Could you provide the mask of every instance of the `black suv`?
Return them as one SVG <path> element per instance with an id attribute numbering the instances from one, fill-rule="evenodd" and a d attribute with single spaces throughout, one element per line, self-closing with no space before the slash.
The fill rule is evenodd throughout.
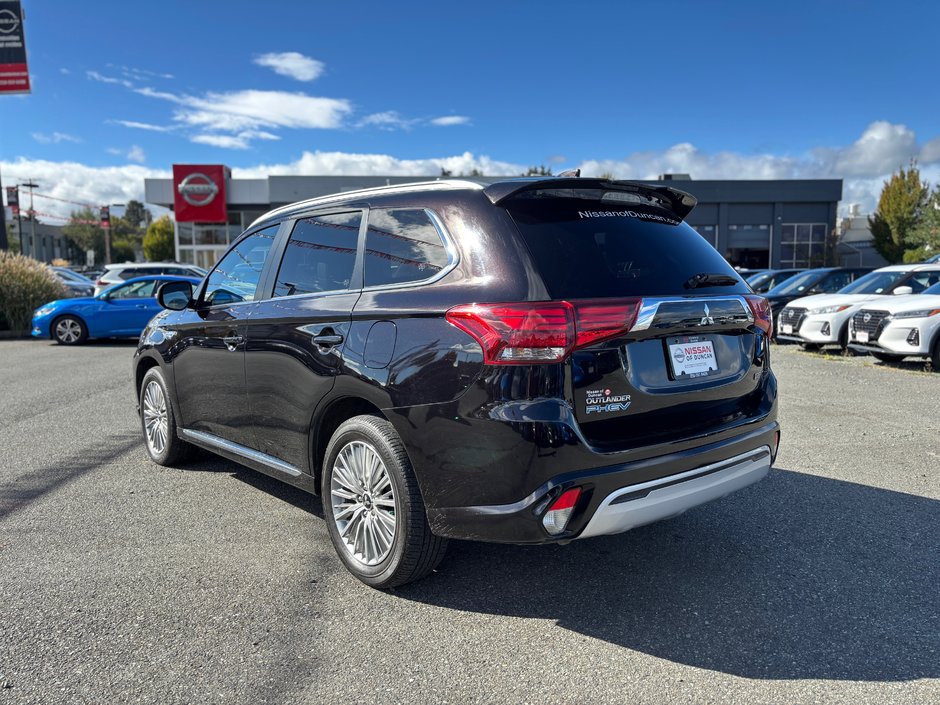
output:
<path id="1" fill-rule="evenodd" d="M 696 199 L 675 189 L 601 179 L 547 178 L 495 182 L 444 181 L 374 189 L 320 198 L 277 209 L 262 217 L 239 238 L 195 291 L 186 283 L 165 284 L 158 297 L 165 308 L 143 331 L 133 365 L 147 451 L 156 463 L 172 465 L 197 445 L 321 496 L 325 518 L 337 552 L 351 572 L 370 586 L 392 587 L 424 576 L 440 562 L 448 538 L 517 543 L 546 543 L 616 533 L 673 515 L 757 481 L 768 472 L 777 450 L 776 381 L 770 367 L 770 308 L 684 220 Z"/>

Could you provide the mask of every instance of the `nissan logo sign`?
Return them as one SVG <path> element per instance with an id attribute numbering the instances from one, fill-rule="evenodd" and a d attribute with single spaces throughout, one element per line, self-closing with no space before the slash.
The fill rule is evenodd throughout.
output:
<path id="1" fill-rule="evenodd" d="M 198 172 L 194 172 L 186 176 L 177 187 L 179 192 L 184 200 L 191 205 L 199 207 L 208 205 L 212 202 L 219 191 L 219 186 L 211 179 L 206 175 Z"/>
<path id="2" fill-rule="evenodd" d="M 0 10 L 0 33 L 5 34 L 10 34 L 15 31 L 19 27 L 20 23 L 19 17 L 13 12 L 7 9 Z"/>
<path id="3" fill-rule="evenodd" d="M 871 314 L 866 312 L 863 317 L 863 321 L 866 323 L 870 322 L 871 318 L 872 318 Z"/>

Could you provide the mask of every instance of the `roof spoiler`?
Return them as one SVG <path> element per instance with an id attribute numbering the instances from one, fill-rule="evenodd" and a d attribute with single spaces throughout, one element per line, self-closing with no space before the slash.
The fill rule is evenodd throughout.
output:
<path id="1" fill-rule="evenodd" d="M 638 194 L 659 201 L 661 206 L 684 220 L 697 204 L 697 199 L 692 195 L 672 187 L 658 186 L 629 181 L 620 181 L 597 178 L 542 178 L 520 178 L 492 183 L 484 188 L 484 193 L 494 205 L 498 205 L 510 198 L 525 191 L 540 189 L 600 189 Z"/>

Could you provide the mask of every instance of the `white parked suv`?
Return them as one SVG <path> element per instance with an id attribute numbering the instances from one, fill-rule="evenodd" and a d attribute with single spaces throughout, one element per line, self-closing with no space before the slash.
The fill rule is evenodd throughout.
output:
<path id="1" fill-rule="evenodd" d="M 135 277 L 150 275 L 172 275 L 202 278 L 207 274 L 206 270 L 191 264 L 167 262 L 147 262 L 139 263 L 125 262 L 125 263 L 105 265 L 105 270 L 95 283 L 95 295 L 114 284 L 119 283 Z"/>
<path id="2" fill-rule="evenodd" d="M 849 345 L 849 324 L 851 317 L 864 306 L 887 296 L 902 296 L 921 293 L 940 281 L 940 264 L 916 264 L 888 266 L 868 273 L 835 293 L 810 296 L 797 299 L 788 304 L 779 314 L 777 339 L 798 342 L 808 348 L 817 348 L 827 345 L 839 345 L 844 351 Z"/>
<path id="3" fill-rule="evenodd" d="M 940 372 L 940 284 L 936 284 L 919 295 L 905 296 L 881 300 L 873 305 L 864 307 L 853 315 L 850 324 L 850 348 L 859 352 L 866 352 L 883 361 L 897 361 L 909 356 L 925 357 L 930 358 L 934 372 Z"/>

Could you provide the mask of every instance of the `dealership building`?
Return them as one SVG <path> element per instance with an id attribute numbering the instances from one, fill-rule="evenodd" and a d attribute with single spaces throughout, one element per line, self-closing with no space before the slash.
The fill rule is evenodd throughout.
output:
<path id="1" fill-rule="evenodd" d="M 646 183 L 672 186 L 693 194 L 699 202 L 686 221 L 734 265 L 753 268 L 822 266 L 825 262 L 830 235 L 836 230 L 838 204 L 842 196 L 842 180 L 691 180 L 688 175 L 672 174 Z M 265 178 L 233 179 L 228 168 L 221 165 L 173 165 L 173 179 L 145 179 L 145 201 L 173 210 L 176 222 L 176 259 L 206 267 L 213 265 L 233 240 L 256 218 L 272 208 L 315 197 L 366 188 L 424 181 L 437 177 L 327 176 L 269 176 Z"/>

